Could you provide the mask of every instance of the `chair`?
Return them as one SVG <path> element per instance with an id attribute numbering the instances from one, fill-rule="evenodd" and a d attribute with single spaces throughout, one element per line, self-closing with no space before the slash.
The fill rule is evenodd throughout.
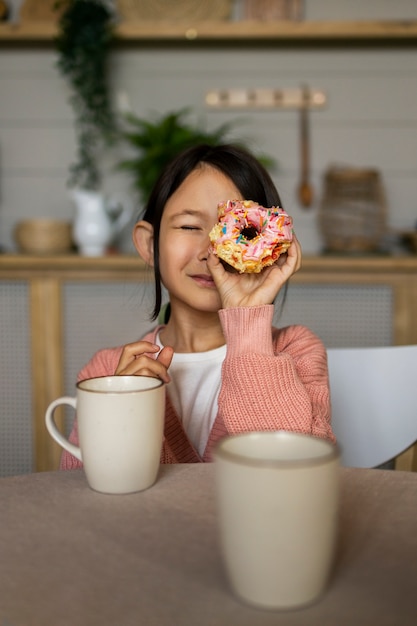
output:
<path id="1" fill-rule="evenodd" d="M 341 448 L 341 464 L 345 466 L 372 468 L 383 464 L 398 456 L 417 441 L 417 345 L 368 348 L 344 348 L 327 350 L 332 408 L 332 420 L 333 430 Z M 396 469 L 417 469 L 416 446 L 405 455 L 406 461 L 401 465 L 396 464 Z"/>

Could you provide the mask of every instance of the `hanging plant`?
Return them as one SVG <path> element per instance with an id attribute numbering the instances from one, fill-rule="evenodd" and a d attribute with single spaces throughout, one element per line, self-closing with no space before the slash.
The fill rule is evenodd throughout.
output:
<path id="1" fill-rule="evenodd" d="M 111 143 L 116 135 L 116 117 L 112 108 L 108 85 L 108 56 L 114 33 L 114 14 L 108 3 L 103 0 L 63 0 L 55 4 L 58 9 L 64 9 L 59 18 L 59 34 L 56 40 L 58 55 L 57 66 L 64 77 L 68 79 L 71 90 L 70 101 L 74 111 L 77 142 L 77 160 L 70 166 L 69 186 L 93 190 L 99 189 L 101 182 L 101 176 L 99 164 L 99 157 L 104 145 Z"/>
<path id="2" fill-rule="evenodd" d="M 237 124 L 237 120 L 223 124 L 211 131 L 205 130 L 201 119 L 197 125 L 192 123 L 186 118 L 191 112 L 188 107 L 149 119 L 143 119 L 132 113 L 126 114 L 127 129 L 121 133 L 121 137 L 137 152 L 136 156 L 122 161 L 118 168 L 127 171 L 133 176 L 133 185 L 145 203 L 162 169 L 179 153 L 185 149 L 200 144 L 217 145 L 229 141 L 233 127 Z M 262 154 L 258 159 L 267 167 L 273 167 L 275 163 L 274 159 Z M 233 141 L 243 147 L 245 142 L 241 141 Z"/>

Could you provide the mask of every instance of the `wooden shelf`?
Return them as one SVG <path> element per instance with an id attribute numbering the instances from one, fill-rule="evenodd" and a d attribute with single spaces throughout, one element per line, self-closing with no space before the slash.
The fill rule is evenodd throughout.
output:
<path id="1" fill-rule="evenodd" d="M 130 40 L 153 39 L 200 40 L 226 41 L 230 40 L 283 41 L 323 40 L 336 39 L 379 39 L 404 38 L 417 39 L 417 21 L 404 23 L 392 22 L 287 22 L 269 22 L 242 21 L 238 22 L 208 22 L 191 25 L 175 25 L 171 23 L 152 23 L 148 24 L 128 22 L 121 23 L 118 29 L 119 39 Z"/>
<path id="2" fill-rule="evenodd" d="M 98 257 L 88 257 L 75 254 L 49 256 L 49 255 L 3 254 L 0 258 L 0 279 L 28 279 L 39 276 L 57 276 L 64 280 L 74 276 L 81 280 L 90 280 L 93 275 L 95 279 L 101 276 L 108 280 L 117 276 L 136 280 L 149 277 L 152 273 L 143 261 L 135 254 L 129 255 L 117 254 Z M 375 275 L 393 275 L 397 273 L 417 275 L 417 255 L 406 255 L 400 256 L 379 255 L 357 256 L 324 254 L 315 256 L 303 256 L 302 270 L 294 276 L 296 282 L 299 274 L 303 276 L 311 274 L 326 272 L 334 274 L 347 273 L 354 275 L 370 274 Z"/>
<path id="3" fill-rule="evenodd" d="M 121 21 L 116 30 L 116 40 L 122 42 L 185 42 L 189 41 L 214 42 L 252 41 L 257 42 L 323 42 L 330 41 L 371 42 L 380 43 L 385 41 L 406 42 L 417 42 L 417 21 L 308 21 L 292 22 L 278 21 L 274 22 L 246 21 L 229 22 L 225 21 L 195 23 L 155 22 L 147 22 Z M 50 22 L 0 23 L 0 42 L 21 43 L 52 42 L 58 31 L 56 23 Z"/>

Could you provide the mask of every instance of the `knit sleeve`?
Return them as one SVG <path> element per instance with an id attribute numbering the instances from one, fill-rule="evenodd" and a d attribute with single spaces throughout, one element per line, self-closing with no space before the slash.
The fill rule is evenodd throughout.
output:
<path id="1" fill-rule="evenodd" d="M 227 344 L 227 352 L 222 371 L 222 385 L 219 396 L 219 415 L 230 434 L 252 430 L 284 430 L 305 433 L 335 441 L 330 422 L 330 399 L 326 350 L 320 339 L 306 327 L 293 325 L 279 330 L 272 327 L 273 305 L 221 310 L 220 317 Z"/>

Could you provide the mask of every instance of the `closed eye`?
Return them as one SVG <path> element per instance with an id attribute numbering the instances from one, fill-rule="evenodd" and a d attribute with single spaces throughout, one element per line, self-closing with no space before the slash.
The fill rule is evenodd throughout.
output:
<path id="1" fill-rule="evenodd" d="M 201 230 L 200 227 L 188 225 L 183 225 L 179 227 L 181 228 L 179 229 L 184 230 Z"/>

